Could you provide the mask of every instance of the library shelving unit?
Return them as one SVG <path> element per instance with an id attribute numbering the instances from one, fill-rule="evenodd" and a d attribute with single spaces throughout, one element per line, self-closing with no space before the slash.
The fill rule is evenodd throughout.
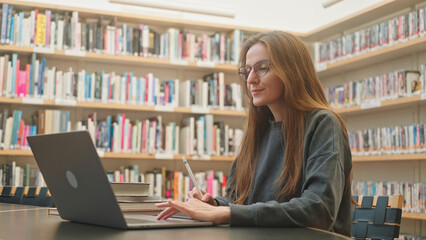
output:
<path id="1" fill-rule="evenodd" d="M 139 76 L 149 73 L 158 74 L 160 79 L 198 79 L 211 72 L 223 72 L 226 76 L 226 83 L 238 82 L 237 67 L 232 64 L 220 62 L 205 62 L 167 58 L 117 55 L 94 52 L 74 52 L 65 50 L 53 49 L 48 50 L 35 47 L 8 45 L 0 45 L 0 55 L 17 53 L 20 58 L 30 58 L 33 53 L 37 53 L 37 58 L 44 58 L 51 61 L 50 66 L 54 66 L 61 70 L 65 71 L 71 67 L 75 70 L 85 69 L 92 72 L 113 71 L 118 73 L 133 72 Z M 25 116 L 39 109 L 64 109 L 71 112 L 71 120 L 76 121 L 81 121 L 94 111 L 98 112 L 101 116 L 113 113 L 127 113 L 135 119 L 144 119 L 156 116 L 163 116 L 165 122 L 170 121 L 180 122 L 184 117 L 210 114 L 234 128 L 242 128 L 242 123 L 246 115 L 245 110 L 221 109 L 201 109 L 176 106 L 172 107 L 165 107 L 146 105 L 91 102 L 75 101 L 71 104 L 54 102 L 56 100 L 47 100 L 27 101 L 21 98 L 16 98 L 1 96 L 0 101 L 1 108 L 22 109 Z M 181 30 L 188 29 L 209 34 L 220 32 L 230 35 L 236 29 L 251 33 L 269 31 L 262 29 L 204 22 L 200 22 L 134 14 L 38 3 L 12 0 L 0 0 L 0 5 L 8 4 L 20 11 L 30 11 L 36 9 L 41 12 L 47 10 L 60 13 L 77 11 L 79 19 L 97 19 L 101 16 L 108 21 L 112 19 L 119 23 L 151 25 L 162 29 L 173 28 Z M 181 162 L 182 154 L 161 154 L 98 152 L 106 169 L 115 170 L 122 166 L 139 165 L 140 172 L 163 167 L 176 171 L 185 171 Z M 193 155 L 186 158 L 193 161 L 193 167 L 195 171 L 210 170 L 218 170 L 228 174 L 230 167 L 235 156 Z M 10 163 L 15 160 L 17 164 L 36 164 L 30 150 L 0 150 L 0 163 Z"/>
<path id="2" fill-rule="evenodd" d="M 360 11 L 356 12 L 336 21 L 313 30 L 307 33 L 303 37 L 303 39 L 309 42 L 317 41 L 321 39 L 325 39 L 331 36 L 338 35 L 349 30 L 369 23 L 376 20 L 387 16 L 404 9 L 409 8 L 424 1 L 420 0 L 383 0 L 378 3 Z"/>
<path id="3" fill-rule="evenodd" d="M 409 40 L 338 61 L 317 66 L 317 73 L 324 87 L 330 87 L 402 69 L 407 70 L 420 70 L 420 65 L 426 63 L 426 36 L 420 37 Z M 409 97 L 380 101 L 370 104 L 336 109 L 346 122 L 348 131 L 422 123 L 426 122 L 426 106 L 424 101 L 425 95 L 415 95 Z M 353 156 L 354 181 L 377 181 L 426 182 L 426 153 L 414 153 L 412 154 L 392 154 Z M 355 13 L 333 23 L 314 30 L 306 34 L 303 39 L 310 44 L 317 42 L 326 42 L 343 36 L 348 33 L 354 32 L 405 14 L 426 6 L 426 0 L 410 0 L 406 1 L 390 0 L 384 0 L 364 10 Z M 400 231 L 418 235 L 426 235 L 426 228 L 422 220 L 426 220 L 426 214 L 404 212 Z"/>

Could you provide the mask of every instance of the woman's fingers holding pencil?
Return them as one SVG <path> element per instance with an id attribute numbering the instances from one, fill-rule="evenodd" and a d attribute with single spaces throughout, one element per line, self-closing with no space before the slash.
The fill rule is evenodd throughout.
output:
<path id="1" fill-rule="evenodd" d="M 188 198 L 185 200 L 187 201 L 192 198 L 194 198 L 202 201 L 211 205 L 217 206 L 217 204 L 213 197 L 208 193 L 206 191 L 202 190 L 201 191 L 203 195 L 201 197 L 197 189 L 195 187 L 190 191 L 188 193 Z"/>
<path id="2" fill-rule="evenodd" d="M 212 195 L 211 195 L 207 193 L 206 193 L 202 196 L 201 201 L 202 201 L 209 204 L 214 206 L 218 206 L 217 202 L 215 200 Z"/>
<path id="3" fill-rule="evenodd" d="M 192 198 L 193 198 L 197 199 L 214 206 L 218 206 L 216 202 L 212 196 L 208 193 L 206 191 L 202 190 L 201 191 L 203 195 L 201 197 L 200 194 L 199 195 L 198 191 L 195 187 L 189 192 L 188 193 L 188 199 L 185 201 L 187 201 Z"/>
<path id="4" fill-rule="evenodd" d="M 201 200 L 202 199 L 202 195 L 201 197 L 197 189 L 195 187 L 190 191 L 188 193 L 188 197 L 189 199 L 194 198 Z M 203 195 L 207 194 L 206 193 L 206 191 L 202 190 L 200 190 Z"/>

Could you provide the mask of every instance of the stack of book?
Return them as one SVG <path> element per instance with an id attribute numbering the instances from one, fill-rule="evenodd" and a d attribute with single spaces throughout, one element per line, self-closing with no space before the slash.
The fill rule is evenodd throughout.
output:
<path id="1" fill-rule="evenodd" d="M 117 182 L 112 182 L 111 186 L 119 204 L 122 211 L 130 213 L 140 213 L 152 215 L 156 215 L 165 208 L 158 208 L 154 205 L 164 201 L 158 196 L 149 196 L 149 183 L 145 183 Z"/>
<path id="2" fill-rule="evenodd" d="M 161 212 L 165 208 L 158 208 L 154 205 L 164 201 L 158 196 L 149 196 L 149 183 L 145 183 L 115 182 L 110 182 L 111 186 L 114 193 L 121 209 L 123 213 L 133 214 L 137 214 L 156 215 Z M 49 215 L 59 215 L 59 214 L 56 208 L 51 208 L 48 212 Z"/>

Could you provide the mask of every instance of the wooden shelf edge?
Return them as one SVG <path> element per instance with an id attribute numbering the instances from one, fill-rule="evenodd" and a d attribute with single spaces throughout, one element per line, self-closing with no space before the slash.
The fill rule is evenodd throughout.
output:
<path id="1" fill-rule="evenodd" d="M 422 97 L 419 95 L 415 95 L 413 96 L 396 98 L 396 99 L 382 101 L 380 107 L 368 108 L 363 109 L 358 105 L 349 107 L 333 109 L 339 114 L 345 115 L 346 114 L 351 114 L 366 111 L 373 109 L 377 110 L 378 109 L 383 109 L 395 107 L 412 104 L 419 103 L 423 102 L 424 100 L 420 98 Z"/>
<path id="2" fill-rule="evenodd" d="M 23 103 L 22 100 L 23 99 L 17 98 L 1 97 L 0 98 L 0 103 L 6 103 L 21 104 Z"/>
<path id="3" fill-rule="evenodd" d="M 402 218 L 406 219 L 421 220 L 426 220 L 426 213 L 420 213 L 406 212 L 402 212 Z"/>
<path id="4" fill-rule="evenodd" d="M 32 152 L 29 150 L 0 150 L 0 156 L 33 156 Z"/>
<path id="5" fill-rule="evenodd" d="M 239 116 L 243 117 L 247 116 L 247 114 L 245 110 L 226 110 L 216 109 L 210 109 L 210 113 L 214 115 L 220 115 L 235 116 Z"/>
<path id="6" fill-rule="evenodd" d="M 236 156 L 218 156 L 214 155 L 210 156 L 207 156 L 207 159 L 201 157 L 193 156 L 189 156 L 182 154 L 172 155 L 172 157 L 161 157 L 161 155 L 152 154 L 144 153 L 124 153 L 107 152 L 99 154 L 101 159 L 129 159 L 152 160 L 168 160 L 181 161 L 182 156 L 187 156 L 187 159 L 193 161 L 197 160 L 204 161 L 227 161 L 231 162 L 235 160 Z M 32 152 L 29 150 L 0 150 L 0 156 L 33 156 Z"/>
<path id="7" fill-rule="evenodd" d="M 127 111 L 132 110 L 130 111 L 165 112 L 179 113 L 198 114 L 204 114 L 223 115 L 233 117 L 233 116 L 240 117 L 245 117 L 247 113 L 243 110 L 238 110 L 216 109 L 208 109 L 204 112 L 198 112 L 194 111 L 190 108 L 182 107 L 165 107 L 163 110 L 160 105 L 157 110 L 156 106 L 148 105 L 128 104 L 112 103 L 90 102 L 78 102 L 74 105 L 64 105 L 56 104 L 54 100 L 43 100 L 43 103 L 24 103 L 22 99 L 20 98 L 0 97 L 0 103 L 25 104 L 39 105 L 52 106 L 57 106 L 78 107 L 82 108 L 105 109 L 117 109 Z"/>
<path id="8" fill-rule="evenodd" d="M 419 153 L 417 154 L 399 154 L 379 155 L 358 156 L 353 156 L 352 159 L 353 162 L 376 162 L 397 161 L 403 161 L 422 160 L 426 160 L 426 153 Z"/>
<path id="9" fill-rule="evenodd" d="M 54 56 L 72 59 L 81 59 L 94 61 L 101 62 L 116 62 L 121 64 L 126 63 L 144 64 L 162 67 L 177 68 L 181 69 L 186 68 L 208 70 L 216 71 L 231 72 L 237 72 L 237 65 L 215 63 L 212 67 L 200 65 L 197 62 L 184 60 L 183 62 L 188 64 L 174 64 L 172 60 L 164 58 L 147 57 L 137 56 L 132 56 L 116 55 L 100 53 L 90 52 L 85 52 L 85 56 L 67 55 L 64 50 L 54 50 L 53 54 L 37 53 L 43 56 Z M 38 51 L 34 51 L 33 47 L 25 47 L 10 45 L 0 45 L 0 51 L 6 51 L 20 53 L 33 53 Z"/>

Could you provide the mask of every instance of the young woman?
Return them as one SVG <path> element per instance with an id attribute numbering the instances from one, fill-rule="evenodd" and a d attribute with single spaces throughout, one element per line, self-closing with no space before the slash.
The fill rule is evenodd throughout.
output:
<path id="1" fill-rule="evenodd" d="M 300 39 L 288 33 L 276 31 L 257 35 L 249 39 L 241 49 L 239 74 L 245 83 L 244 87 L 248 98 L 248 115 L 245 127 L 245 132 L 238 156 L 231 169 L 227 187 L 227 196 L 214 198 L 204 191 L 202 197 L 193 190 L 186 202 L 169 201 L 156 206 L 167 207 L 156 219 L 167 219 L 180 211 L 197 220 L 214 222 L 215 224 L 228 223 L 232 226 L 313 227 L 340 233 L 349 236 L 351 229 L 351 201 L 350 180 L 352 163 L 346 128 L 341 118 L 330 109 L 317 76 L 307 48 Z"/>

